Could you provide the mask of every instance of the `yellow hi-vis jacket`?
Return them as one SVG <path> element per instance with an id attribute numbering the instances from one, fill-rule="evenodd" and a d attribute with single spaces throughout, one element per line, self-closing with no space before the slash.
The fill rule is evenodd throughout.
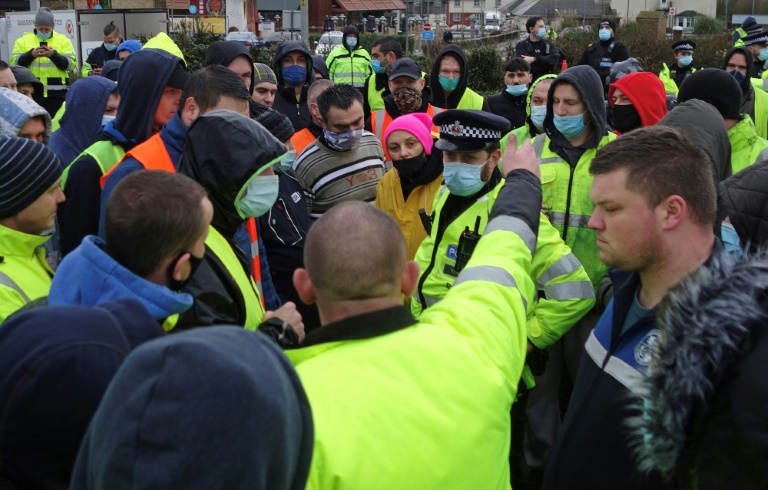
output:
<path id="1" fill-rule="evenodd" d="M 46 97 L 48 90 L 67 90 L 68 74 L 76 69 L 76 53 L 70 40 L 65 36 L 52 30 L 52 36 L 47 40 L 48 46 L 61 55 L 69 59 L 69 67 L 65 70 L 61 70 L 47 57 L 35 58 L 27 68 L 39 79 L 44 86 Z M 18 66 L 18 58 L 32 50 L 39 47 L 42 41 L 34 32 L 27 32 L 15 41 L 11 55 L 9 64 Z"/>

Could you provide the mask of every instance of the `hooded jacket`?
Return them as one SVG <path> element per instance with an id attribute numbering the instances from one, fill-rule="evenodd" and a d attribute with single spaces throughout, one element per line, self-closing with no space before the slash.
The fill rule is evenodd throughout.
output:
<path id="1" fill-rule="evenodd" d="M 278 45 L 275 51 L 275 59 L 273 67 L 278 83 L 278 87 L 272 108 L 289 117 L 295 132 L 299 131 L 307 127 L 311 121 L 311 114 L 309 110 L 307 93 L 309 85 L 314 81 L 313 62 L 310 51 L 302 41 L 288 40 Z M 298 52 L 304 54 L 306 59 L 306 83 L 303 87 L 298 102 L 297 100 L 294 86 L 285 86 L 282 73 L 282 61 L 289 52 Z"/>
<path id="2" fill-rule="evenodd" d="M 467 109 L 484 110 L 488 111 L 487 103 L 476 93 L 471 89 L 467 87 L 468 73 L 468 63 L 465 54 L 459 46 L 454 44 L 448 44 L 438 53 L 433 64 L 429 80 L 427 85 L 433 89 L 432 100 L 433 106 L 445 109 Z M 459 83 L 456 89 L 446 98 L 445 94 L 439 82 L 439 75 L 440 63 L 443 57 L 449 54 L 458 59 L 461 72 Z"/>
<path id="3" fill-rule="evenodd" d="M 729 139 L 731 143 L 731 162 L 733 174 L 737 173 L 751 165 L 758 160 L 760 155 L 768 146 L 768 140 L 758 136 L 756 127 L 748 115 L 742 113 L 741 120 L 734 126 L 728 130 Z"/>
<path id="4" fill-rule="evenodd" d="M 320 74 L 323 79 L 330 79 L 328 69 L 324 59 L 323 59 L 322 55 L 312 55 L 313 70 Z"/>
<path id="5" fill-rule="evenodd" d="M 768 155 L 763 154 L 753 165 L 721 182 L 719 188 L 719 193 L 725 215 L 729 218 L 739 236 L 741 244 L 752 251 L 763 248 L 768 244 Z"/>
<path id="6" fill-rule="evenodd" d="M 4 87 L 0 87 L 0 138 L 11 137 L 16 137 L 22 126 L 30 119 L 37 116 L 43 117 L 45 128 L 45 132 L 42 143 L 48 145 L 51 134 L 51 118 L 47 111 L 30 98 L 18 92 Z"/>
<path id="7" fill-rule="evenodd" d="M 123 300 L 104 304 L 94 308 L 75 306 L 41 308 L 18 314 L 4 323 L 0 333 L 0 368 L 3 374 L 0 384 L 0 404 L 3 408 L 3 416 L 0 420 L 0 488 L 68 490 L 72 470 L 81 441 L 110 381 L 129 352 L 142 343 L 162 335 L 161 328 L 139 303 L 133 300 Z"/>
<path id="8" fill-rule="evenodd" d="M 515 135 L 517 139 L 517 147 L 520 148 L 524 142 L 537 136 L 542 130 L 538 129 L 533 123 L 531 119 L 531 102 L 533 93 L 535 88 L 542 80 L 553 79 L 557 78 L 557 75 L 553 74 L 546 74 L 533 81 L 527 92 L 526 101 L 526 117 L 524 125 L 512 131 Z M 508 135 L 500 139 L 500 149 L 503 156 L 506 148 Z"/>
<path id="9" fill-rule="evenodd" d="M 244 56 L 252 67 L 254 61 L 249 49 L 239 42 L 235 41 L 215 41 L 208 46 L 204 66 L 219 65 L 226 67 L 238 57 Z M 253 67 L 251 70 L 251 84 L 249 88 L 249 93 L 253 94 L 254 84 Z"/>
<path id="10" fill-rule="evenodd" d="M 611 107 L 614 107 L 613 94 L 618 89 L 629 99 L 639 115 L 643 127 L 652 126 L 659 122 L 667 112 L 666 95 L 663 82 L 655 75 L 649 72 L 639 72 L 626 75 L 610 85 L 608 92 L 608 101 Z"/>
<path id="11" fill-rule="evenodd" d="M 228 110 L 214 110 L 198 118 L 188 132 L 184 150 L 177 171 L 192 178 L 205 188 L 213 206 L 214 214 L 211 225 L 226 241 L 247 276 L 251 278 L 249 258 L 237 244 L 235 235 L 245 220 L 238 211 L 238 203 L 250 181 L 271 165 L 277 162 L 286 152 L 285 146 L 256 121 Z M 207 246 L 204 261 L 183 289 L 197 299 L 194 306 L 180 317 L 179 326 L 230 324 L 245 325 L 246 313 L 244 302 L 244 294 L 223 262 L 224 258 Z"/>
<path id="12" fill-rule="evenodd" d="M 766 297 L 768 289 L 768 260 L 764 253 L 738 262 L 726 262 L 711 270 L 701 269 L 672 289 L 660 306 L 659 325 L 664 333 L 657 347 L 650 375 L 644 382 L 637 406 L 638 415 L 627 424 L 635 428 L 638 464 L 642 470 L 662 470 L 670 481 L 668 488 L 690 488 L 719 490 L 724 488 L 755 489 L 768 487 L 768 461 L 765 457 L 768 446 L 768 423 L 764 413 L 768 400 L 768 383 L 764 374 L 768 347 Z"/>
<path id="13" fill-rule="evenodd" d="M 178 64 L 184 64 L 181 59 L 161 49 L 144 48 L 130 56 L 122 63 L 118 88 L 121 100 L 116 119 L 106 126 L 98 141 L 89 148 L 109 142 L 115 155 L 121 157 L 105 163 L 110 167 L 117 163 L 127 150 L 149 138 L 152 134 L 155 113 L 167 82 Z M 74 250 L 85 236 L 98 233 L 101 189 L 100 180 L 103 173 L 95 158 L 89 154 L 81 154 L 68 168 L 63 187 L 67 200 L 59 206 L 58 217 L 61 233 L 61 246 L 64 254 Z"/>
<path id="14" fill-rule="evenodd" d="M 36 76 L 27 68 L 22 66 L 14 65 L 11 69 L 17 81 L 17 87 L 26 84 L 32 84 L 34 91 L 34 100 L 39 103 L 38 101 L 42 100 L 44 91 L 44 86 Z"/>
<path id="15" fill-rule="evenodd" d="M 763 138 L 768 138 L 768 93 L 762 90 L 756 90 L 752 84 L 751 79 L 754 63 L 754 59 L 750 51 L 745 47 L 734 47 L 727 52 L 722 65 L 723 69 L 727 69 L 727 64 L 734 53 L 740 53 L 745 55 L 747 66 L 747 75 L 741 84 L 743 97 L 742 100 L 741 112 L 750 116 L 755 124 L 759 136 Z"/>
<path id="16" fill-rule="evenodd" d="M 129 356 L 105 395 L 84 439 L 73 474 L 71 489 L 194 489 L 302 490 L 306 483 L 313 447 L 313 424 L 309 403 L 296 373 L 280 350 L 260 334 L 229 327 L 200 329 L 166 337 L 146 344 Z"/>
<path id="17" fill-rule="evenodd" d="M 117 85 L 106 78 L 97 76 L 78 79 L 67 92 L 67 104 L 77 110 L 65 111 L 60 121 L 60 128 L 52 134 L 49 146 L 57 155 L 65 166 L 69 165 L 80 153 L 97 140 L 102 128 L 102 118 L 110 95 L 117 90 Z"/>
<path id="18" fill-rule="evenodd" d="M 48 305 L 74 305 L 93 306 L 117 299 L 130 298 L 137 300 L 143 305 L 156 321 L 162 322 L 171 315 L 182 313 L 192 306 L 194 300 L 189 294 L 174 292 L 164 286 L 158 285 L 136 275 L 117 262 L 104 250 L 105 244 L 99 237 L 89 236 L 84 239 L 81 245 L 64 259 L 57 270 L 48 297 Z"/>
<path id="19" fill-rule="evenodd" d="M 707 153 L 712 163 L 716 184 L 731 175 L 731 145 L 723 118 L 713 106 L 700 100 L 693 99 L 679 105 L 659 121 L 658 125 L 664 125 L 677 128 L 684 132 L 693 142 Z"/>
<path id="20" fill-rule="evenodd" d="M 361 46 L 359 33 L 357 27 L 349 25 L 343 30 L 342 44 L 330 52 L 326 60 L 329 76 L 331 80 L 338 84 L 350 84 L 361 91 L 372 72 L 370 54 Z M 355 47 L 350 47 L 347 40 L 349 36 L 353 36 L 357 39 L 357 43 Z"/>

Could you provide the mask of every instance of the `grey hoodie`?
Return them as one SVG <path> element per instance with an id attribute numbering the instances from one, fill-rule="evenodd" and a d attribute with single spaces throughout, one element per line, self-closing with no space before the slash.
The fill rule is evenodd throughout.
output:
<path id="1" fill-rule="evenodd" d="M 550 149 L 554 151 L 574 167 L 586 149 L 596 148 L 603 137 L 607 135 L 606 110 L 603 96 L 604 92 L 600 77 L 591 66 L 582 65 L 572 67 L 559 74 L 549 89 L 547 105 L 547 114 L 544 120 L 544 128 L 551 142 Z M 557 130 L 554 124 L 553 101 L 553 95 L 557 86 L 564 83 L 570 84 L 576 89 L 585 105 L 586 111 L 589 116 L 589 123 L 593 128 L 593 136 L 585 143 L 576 148 Z"/>

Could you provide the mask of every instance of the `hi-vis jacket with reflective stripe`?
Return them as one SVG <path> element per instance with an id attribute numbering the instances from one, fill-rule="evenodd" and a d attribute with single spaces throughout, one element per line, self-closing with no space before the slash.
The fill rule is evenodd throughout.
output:
<path id="1" fill-rule="evenodd" d="M 44 84 L 46 90 L 62 90 L 67 89 L 68 73 L 76 68 L 76 53 L 70 40 L 65 36 L 53 31 L 51 38 L 47 40 L 48 46 L 61 55 L 69 59 L 69 66 L 67 70 L 61 70 L 47 57 L 35 58 L 27 68 Z M 15 41 L 9 64 L 18 64 L 19 57 L 40 46 L 41 39 L 32 32 L 27 32 Z"/>
<path id="2" fill-rule="evenodd" d="M 332 50 L 325 62 L 329 70 L 329 78 L 337 84 L 350 84 L 357 88 L 363 88 L 368 77 L 370 76 L 372 69 L 370 65 L 371 58 L 369 53 L 361 47 L 358 47 L 351 52 L 343 44 Z"/>
<path id="3" fill-rule="evenodd" d="M 348 328 L 357 334 L 286 351 L 301 378 L 311 405 L 315 429 L 315 443 L 307 489 L 432 489 L 455 490 L 473 488 L 489 490 L 509 489 L 510 410 L 517 392 L 526 350 L 526 305 L 534 300 L 535 287 L 530 279 L 530 266 L 536 238 L 527 224 L 519 218 L 500 216 L 489 223 L 470 261 L 445 299 L 414 322 L 406 310 L 395 308 L 353 317 L 321 327 L 318 332 Z M 403 435 L 417 443 L 404 444 Z"/>
<path id="4" fill-rule="evenodd" d="M 531 268 L 531 277 L 538 289 L 544 292 L 533 306 L 529 306 L 527 336 L 537 348 L 544 349 L 553 344 L 593 307 L 596 298 L 587 273 L 546 217 L 541 213 L 536 247 Z M 417 317 L 445 297 L 458 275 L 454 269 L 459 238 L 467 226 L 472 231 L 478 216 L 480 220 L 479 234 L 484 234 L 490 211 L 504 183 L 503 179 L 495 188 L 481 198 L 449 224 L 440 215 L 450 194 L 444 186 L 436 199 L 432 232 L 421 244 L 415 258 L 422 272 L 417 289 L 411 302 L 411 310 Z"/>
<path id="5" fill-rule="evenodd" d="M 608 268 L 599 260 L 596 242 L 596 232 L 589 229 L 587 224 L 595 207 L 589 193 L 593 179 L 589 172 L 589 165 L 598 150 L 616 138 L 615 134 L 609 133 L 602 138 L 597 147 L 586 150 L 574 168 L 549 148 L 550 141 L 546 134 L 538 135 L 533 141 L 533 147 L 540 165 L 543 194 L 543 204 L 546 208 L 545 213 L 565 242 L 582 264 L 596 289 Z"/>
<path id="6" fill-rule="evenodd" d="M 51 285 L 53 272 L 45 261 L 45 251 L 42 246 L 51 236 L 44 236 L 32 235 L 11 229 L 0 225 L 0 322 L 4 321 L 8 316 L 28 303 L 43 296 L 47 296 Z"/>

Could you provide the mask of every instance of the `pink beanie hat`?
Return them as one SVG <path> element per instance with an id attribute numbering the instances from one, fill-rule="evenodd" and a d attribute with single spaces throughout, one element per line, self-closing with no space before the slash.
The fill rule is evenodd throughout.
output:
<path id="1" fill-rule="evenodd" d="M 398 117 L 389 124 L 384 134 L 384 146 L 386 149 L 386 142 L 390 134 L 395 131 L 405 131 L 415 136 L 423 147 L 427 156 L 431 155 L 433 143 L 431 132 L 433 125 L 432 119 L 427 113 L 414 113 Z"/>

